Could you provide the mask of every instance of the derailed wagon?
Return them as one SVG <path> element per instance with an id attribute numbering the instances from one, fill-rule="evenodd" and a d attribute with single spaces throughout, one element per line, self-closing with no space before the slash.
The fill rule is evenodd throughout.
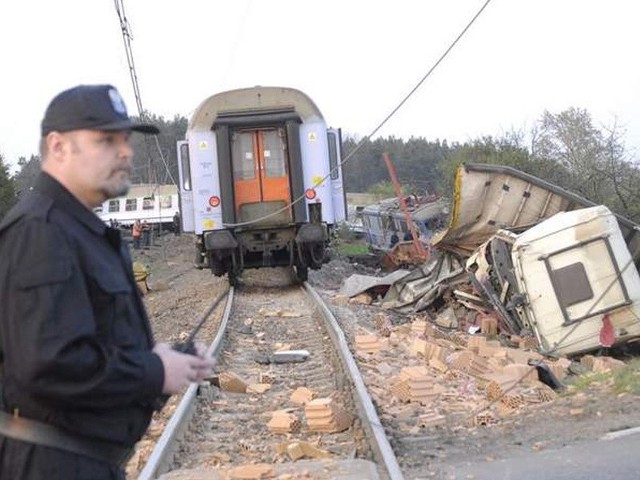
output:
<path id="1" fill-rule="evenodd" d="M 433 243 L 439 253 L 429 262 L 394 284 L 385 297 L 386 306 L 415 311 L 427 308 L 447 290 L 471 281 L 475 291 L 483 297 L 498 320 L 502 331 L 513 334 L 534 333 L 542 352 L 570 355 L 620 343 L 640 336 L 640 278 L 637 265 L 640 242 L 639 227 L 627 219 L 613 214 L 607 209 L 552 184 L 509 167 L 471 164 L 458 168 L 450 227 Z"/>

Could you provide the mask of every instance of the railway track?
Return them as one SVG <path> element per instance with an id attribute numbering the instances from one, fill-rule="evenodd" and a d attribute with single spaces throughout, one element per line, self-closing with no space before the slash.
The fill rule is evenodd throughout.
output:
<path id="1" fill-rule="evenodd" d="M 304 287 L 244 287 L 240 290 L 230 289 L 225 309 L 208 352 L 217 359 L 216 373 L 210 384 L 191 385 L 176 408 L 138 478 L 152 479 L 164 474 L 166 479 L 227 478 L 261 478 L 261 472 L 293 478 L 366 478 L 402 478 L 401 472 L 343 334 L 332 314 L 311 286 L 305 282 Z M 317 398 L 305 406 L 295 402 L 291 395 L 302 386 L 306 389 L 297 391 Z M 285 350 L 294 351 L 286 362 L 281 363 Z M 301 350 L 308 352 L 306 360 L 300 361 Z"/>

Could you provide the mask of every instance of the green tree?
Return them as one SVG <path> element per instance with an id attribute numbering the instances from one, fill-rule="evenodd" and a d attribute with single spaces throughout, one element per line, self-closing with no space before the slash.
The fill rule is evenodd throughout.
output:
<path id="1" fill-rule="evenodd" d="M 383 153 L 387 152 L 394 163 L 400 183 L 413 193 L 422 194 L 426 191 L 432 192 L 440 190 L 441 181 L 438 166 L 445 156 L 448 147 L 445 141 L 442 145 L 439 141 L 431 142 L 421 137 L 417 138 L 413 137 L 406 141 L 396 137 L 391 136 L 386 138 L 379 138 L 372 142 L 368 139 L 361 142 L 352 137 L 346 137 L 343 143 L 344 158 L 348 158 L 343 168 L 346 189 L 350 192 L 365 192 L 374 185 L 391 180 L 383 159 Z"/>
<path id="2" fill-rule="evenodd" d="M 33 186 L 38 175 L 41 170 L 41 164 L 40 157 L 36 155 L 31 155 L 30 159 L 27 161 L 25 157 L 20 157 L 18 161 L 18 165 L 20 169 L 14 177 L 15 187 L 17 196 L 20 196 L 29 191 Z"/>
<path id="3" fill-rule="evenodd" d="M 533 146 L 533 150 L 536 157 L 554 161 L 563 168 L 569 174 L 559 179 L 565 187 L 575 191 L 596 202 L 601 202 L 609 196 L 609 185 L 600 181 L 601 176 L 597 172 L 605 169 L 604 152 L 604 139 L 601 131 L 594 126 L 590 115 L 586 110 L 573 107 L 554 115 L 546 110 L 538 123 L 539 131 Z"/>
<path id="4" fill-rule="evenodd" d="M 367 193 L 378 195 L 383 195 L 386 197 L 396 197 L 396 192 L 394 187 L 391 181 L 388 180 L 379 182 L 373 185 L 368 188 Z M 404 195 L 412 194 L 410 187 L 407 185 L 401 185 L 401 190 Z"/>
<path id="5" fill-rule="evenodd" d="M 4 160 L 4 156 L 0 153 L 0 219 L 2 219 L 14 204 L 16 199 L 14 185 L 13 181 L 9 175 L 8 168 Z"/>
<path id="6" fill-rule="evenodd" d="M 598 204 L 604 204 L 614 211 L 636 222 L 640 221 L 640 172 L 637 165 L 629 157 L 624 145 L 624 133 L 616 124 L 601 129 L 594 126 L 592 118 L 585 109 L 571 108 L 558 114 L 545 112 L 539 123 L 539 129 L 533 143 L 534 158 L 538 162 L 555 163 L 555 170 L 546 172 L 545 178 L 577 193 Z"/>
<path id="7" fill-rule="evenodd" d="M 456 143 L 447 149 L 444 160 L 439 163 L 439 171 L 444 187 L 444 194 L 448 196 L 452 195 L 455 173 L 459 165 L 466 163 L 474 163 L 495 164 L 509 166 L 537 176 L 536 169 L 532 164 L 529 153 L 522 143 L 523 136 L 517 132 L 512 132 L 501 138 L 495 138 L 488 136 L 461 144 Z"/>
<path id="8" fill-rule="evenodd" d="M 145 115 L 145 121 L 152 123 L 160 129 L 158 136 L 134 135 L 130 138 L 134 149 L 134 170 L 133 183 L 139 183 L 165 184 L 178 182 L 177 149 L 176 145 L 178 140 L 184 140 L 188 124 L 188 120 L 184 117 L 176 115 L 170 121 L 159 115 L 149 113 Z"/>

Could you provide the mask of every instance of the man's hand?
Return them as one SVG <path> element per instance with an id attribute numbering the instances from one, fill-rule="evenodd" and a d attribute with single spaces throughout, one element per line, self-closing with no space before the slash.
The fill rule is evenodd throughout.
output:
<path id="1" fill-rule="evenodd" d="M 192 382 L 199 382 L 211 375 L 215 362 L 213 358 L 205 358 L 203 346 L 197 345 L 198 356 L 181 353 L 174 350 L 166 343 L 160 343 L 155 345 L 153 352 L 159 356 L 163 364 L 164 370 L 164 378 L 163 393 L 168 394 L 174 394 L 180 392 Z"/>

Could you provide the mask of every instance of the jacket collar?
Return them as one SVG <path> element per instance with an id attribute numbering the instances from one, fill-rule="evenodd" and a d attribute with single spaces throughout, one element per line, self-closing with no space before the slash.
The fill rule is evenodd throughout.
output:
<path id="1" fill-rule="evenodd" d="M 41 172 L 36 181 L 34 188 L 35 190 L 52 199 L 53 203 L 58 207 L 75 218 L 92 231 L 99 235 L 104 235 L 107 228 L 106 224 L 92 211 L 86 207 L 61 184 L 47 173 Z"/>

